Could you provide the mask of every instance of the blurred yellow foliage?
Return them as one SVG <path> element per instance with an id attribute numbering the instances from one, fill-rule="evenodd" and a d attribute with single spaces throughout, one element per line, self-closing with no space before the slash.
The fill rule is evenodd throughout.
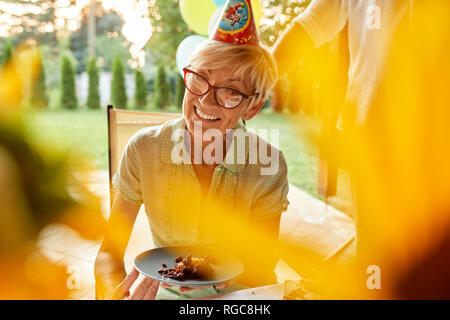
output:
<path id="1" fill-rule="evenodd" d="M 100 200 L 73 177 L 78 168 L 74 167 L 68 157 L 52 150 L 48 140 L 46 148 L 38 147 L 27 131 L 27 121 L 26 114 L 31 111 L 24 103 L 29 96 L 40 71 L 39 49 L 35 47 L 20 46 L 0 71 L 0 299 L 62 299 L 66 297 L 67 291 L 66 284 L 67 274 L 64 266 L 56 265 L 49 261 L 36 245 L 36 240 L 41 229 L 51 223 L 62 223 L 72 228 L 82 236 L 89 239 L 98 239 L 103 235 L 105 222 L 101 212 Z"/>

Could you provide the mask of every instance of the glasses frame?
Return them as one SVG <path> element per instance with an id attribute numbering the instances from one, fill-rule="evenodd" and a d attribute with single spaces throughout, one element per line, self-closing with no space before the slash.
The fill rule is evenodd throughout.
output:
<path id="1" fill-rule="evenodd" d="M 211 89 L 214 89 L 214 98 L 217 104 L 222 107 L 226 109 L 234 109 L 238 107 L 242 102 L 249 98 L 254 97 L 259 95 L 260 94 L 256 93 L 252 95 L 248 95 L 237 90 L 232 88 L 224 87 L 220 87 L 214 86 L 210 84 L 206 77 L 192 70 L 187 67 L 185 67 L 184 69 L 183 67 L 184 76 L 184 80 L 186 88 L 191 94 L 198 96 L 203 96 L 207 94 Z M 232 90 L 239 93 L 243 98 L 235 107 L 229 108 L 226 107 L 220 104 L 216 96 L 217 90 L 215 89 L 225 89 Z M 196 75 L 200 77 L 205 80 L 208 85 L 208 88 L 205 93 L 201 94 L 197 94 L 191 91 L 188 86 L 187 83 L 187 73 L 191 73 Z"/>

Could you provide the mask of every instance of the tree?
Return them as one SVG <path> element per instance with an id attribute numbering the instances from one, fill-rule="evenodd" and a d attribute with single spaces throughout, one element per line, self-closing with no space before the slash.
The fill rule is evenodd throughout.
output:
<path id="1" fill-rule="evenodd" d="M 177 72 L 177 80 L 175 93 L 174 102 L 178 108 L 181 108 L 182 107 L 185 91 L 185 85 L 184 80 Z"/>
<path id="2" fill-rule="evenodd" d="M 169 86 L 167 82 L 165 70 L 163 66 L 159 66 L 157 71 L 157 75 L 155 80 L 154 89 L 152 97 L 152 107 L 158 109 L 162 109 L 168 105 L 170 92 Z"/>
<path id="3" fill-rule="evenodd" d="M 109 38 L 106 34 L 96 37 L 96 52 L 99 59 L 99 64 L 102 68 L 103 71 L 112 71 L 113 62 L 116 57 L 120 57 L 121 61 L 127 61 L 132 58 L 129 49 L 130 45 L 123 35 L 119 33 L 113 32 Z M 124 64 L 124 71 L 127 73 L 132 71 L 128 64 Z"/>
<path id="4" fill-rule="evenodd" d="M 102 60 L 105 66 L 104 70 L 109 71 L 114 57 L 118 54 L 122 59 L 122 61 L 126 61 L 131 58 L 128 48 L 129 44 L 121 32 L 123 21 L 117 13 L 113 12 L 108 12 L 100 5 L 96 5 L 96 37 L 95 46 L 96 56 Z M 83 72 L 86 68 L 86 63 L 89 59 L 88 48 L 88 20 L 89 4 L 81 12 L 82 18 L 80 28 L 70 34 L 70 49 L 73 53 L 74 57 L 80 62 L 77 67 L 77 73 Z"/>
<path id="5" fill-rule="evenodd" d="M 147 103 L 146 95 L 147 95 L 146 81 L 143 72 L 136 69 L 134 72 L 135 76 L 135 107 L 139 109 L 144 109 Z"/>
<path id="6" fill-rule="evenodd" d="M 265 20 L 273 22 L 270 24 L 262 24 L 259 29 L 259 37 L 261 42 L 268 47 L 272 47 L 278 38 L 292 20 L 294 18 L 307 8 L 311 0 L 262 0 Z M 264 10 L 264 8 L 270 8 L 270 10 Z"/>
<path id="7" fill-rule="evenodd" d="M 88 62 L 86 71 L 88 75 L 89 79 L 88 94 L 86 105 L 91 109 L 100 109 L 100 104 L 99 81 L 99 71 L 96 63 L 97 59 L 93 56 Z"/>
<path id="8" fill-rule="evenodd" d="M 46 74 L 44 65 L 42 59 L 42 55 L 39 50 L 38 55 L 38 62 L 40 66 L 39 75 L 37 78 L 37 82 L 33 86 L 31 94 L 31 104 L 36 107 L 43 109 L 47 107 L 48 105 L 47 87 L 46 82 Z"/>
<path id="9" fill-rule="evenodd" d="M 14 3 L 14 5 L 22 5 L 22 9 L 20 14 L 17 13 L 13 6 L 4 6 L 1 11 L 3 17 L 8 23 L 3 24 L 9 37 L 14 38 L 14 43 L 21 43 L 25 40 L 32 40 L 41 45 L 48 45 L 54 47 L 57 43 L 55 22 L 56 18 L 56 10 L 58 6 L 58 0 L 35 0 L 31 1 L 27 0 L 4 0 L 1 2 L 7 2 Z"/>
<path id="10" fill-rule="evenodd" d="M 116 56 L 113 62 L 112 71 L 111 94 L 111 101 L 113 105 L 117 108 L 121 108 L 126 109 L 127 103 L 126 86 L 125 81 L 124 68 L 120 57 Z"/>
<path id="11" fill-rule="evenodd" d="M 167 66 L 171 70 L 176 70 L 176 52 L 179 44 L 186 36 L 193 34 L 188 28 L 180 14 L 179 5 L 177 0 L 155 0 L 154 5 L 149 7 L 149 15 L 153 29 L 153 34 L 147 45 L 147 49 L 149 50 L 153 60 L 152 64 L 159 66 Z"/>
<path id="12" fill-rule="evenodd" d="M 68 56 L 63 55 L 61 65 L 61 98 L 60 96 L 61 107 L 65 109 L 77 109 L 78 103 L 76 94 L 75 77 L 75 71 L 72 62 Z"/>
<path id="13" fill-rule="evenodd" d="M 69 41 L 68 47 L 77 61 L 76 68 L 77 73 L 83 72 L 86 68 L 86 64 L 88 59 L 87 30 L 87 26 L 89 7 L 89 1 L 85 2 L 87 4 L 78 12 L 76 20 L 80 19 L 80 26 L 78 30 L 72 31 L 67 28 L 68 22 L 71 18 L 67 18 L 58 13 L 59 9 L 65 7 L 75 9 L 76 6 L 79 9 L 74 0 L 67 1 L 51 0 L 3 0 L 3 2 L 19 3 L 23 5 L 23 11 L 20 15 L 16 14 L 12 4 L 10 9 L 5 5 L 4 12 L 1 10 L 0 15 L 9 22 L 3 25 L 6 32 L 10 38 L 14 39 L 14 43 L 21 43 L 25 41 L 31 41 L 41 46 L 47 46 L 53 49 L 49 53 L 58 60 L 61 52 L 57 50 L 58 44 L 61 38 L 67 38 Z M 105 69 L 109 71 L 114 55 L 118 53 L 122 55 L 123 61 L 127 60 L 131 57 L 128 51 L 129 44 L 121 32 L 122 27 L 124 23 L 120 15 L 112 10 L 107 11 L 99 2 L 96 7 L 96 36 L 108 39 L 114 43 L 109 44 L 106 40 L 101 43 L 96 43 L 96 57 L 104 59 Z M 63 27 L 55 21 L 64 20 Z M 51 77 L 51 73 L 47 63 L 48 77 Z M 126 58 L 124 56 L 128 54 Z"/>
<path id="14" fill-rule="evenodd" d="M 3 47 L 3 52 L 1 58 L 1 66 L 4 66 L 8 61 L 11 57 L 13 53 L 13 47 L 12 42 L 8 39 L 4 48 Z"/>

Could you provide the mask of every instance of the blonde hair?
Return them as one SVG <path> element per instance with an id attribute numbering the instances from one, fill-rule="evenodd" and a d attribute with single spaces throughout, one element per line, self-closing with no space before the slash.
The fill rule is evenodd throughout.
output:
<path id="1" fill-rule="evenodd" d="M 251 45 L 235 45 L 219 41 L 212 40 L 208 40 L 198 46 L 194 52 L 190 59 L 190 64 L 196 67 L 200 67 L 210 69 L 215 69 L 228 68 L 236 74 L 240 75 L 241 80 L 250 82 L 258 96 L 252 98 L 249 105 L 252 105 L 255 101 L 264 102 L 268 97 L 270 91 L 277 79 L 277 70 L 275 61 L 271 54 L 264 48 Z"/>

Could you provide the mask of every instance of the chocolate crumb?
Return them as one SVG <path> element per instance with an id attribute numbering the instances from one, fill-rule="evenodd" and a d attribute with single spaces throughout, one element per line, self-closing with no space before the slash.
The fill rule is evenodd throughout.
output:
<path id="1" fill-rule="evenodd" d="M 169 278 L 182 281 L 188 279 L 207 279 L 211 277 L 214 273 L 214 271 L 210 265 L 209 259 L 203 258 L 197 258 L 193 261 L 192 255 L 188 254 L 185 256 L 180 256 L 175 259 L 176 264 L 174 268 L 170 269 L 162 270 L 163 269 L 158 270 L 158 273 L 163 276 Z M 164 263 L 163 267 L 166 267 Z"/>

